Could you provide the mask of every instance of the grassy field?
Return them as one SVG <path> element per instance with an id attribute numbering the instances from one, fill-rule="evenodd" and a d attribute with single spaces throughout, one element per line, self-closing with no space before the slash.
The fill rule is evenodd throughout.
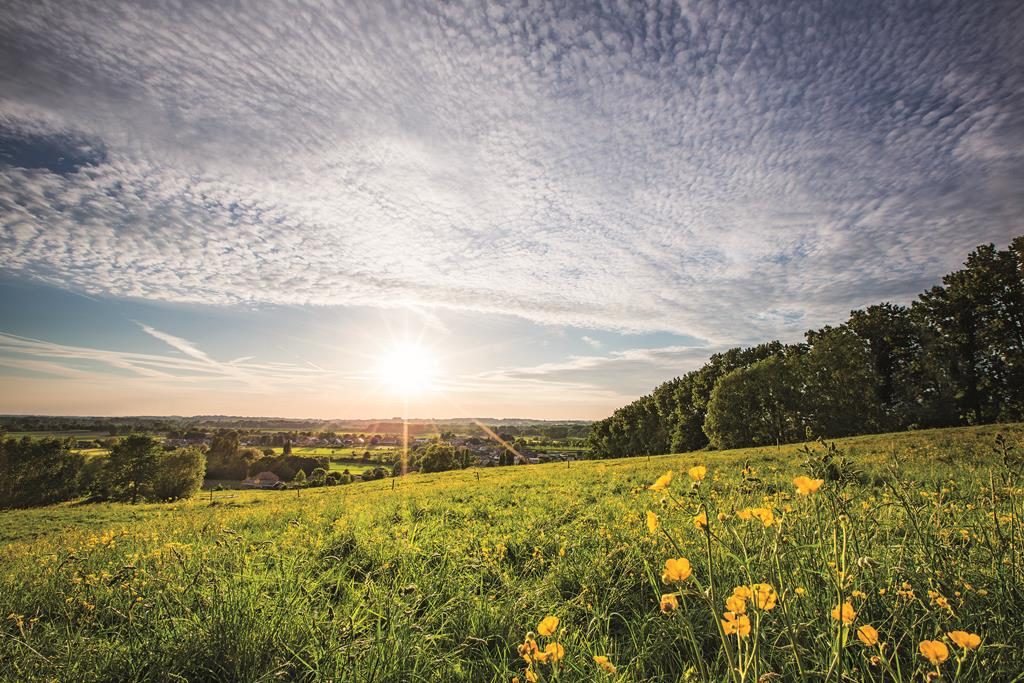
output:
<path id="1" fill-rule="evenodd" d="M 340 447 L 336 448 L 324 447 L 296 447 L 291 450 L 292 455 L 306 457 L 330 457 L 361 458 L 364 453 L 369 451 L 374 460 L 377 456 L 392 457 L 401 449 L 391 447 L 378 447 L 368 448 Z M 283 448 L 277 447 L 272 449 L 277 454 L 283 454 Z"/>
<path id="2" fill-rule="evenodd" d="M 792 483 L 807 455 L 796 446 L 592 462 L 481 469 L 308 490 L 235 492 L 228 498 L 158 505 L 70 505 L 0 513 L 0 671 L 3 680 L 154 681 L 206 680 L 459 681 L 773 681 L 780 680 L 919 681 L 938 670 L 947 681 L 1024 681 L 1024 567 L 1019 459 L 1024 452 L 1024 425 L 851 438 L 836 443 L 849 462 L 827 462 L 824 448 L 812 446 L 811 469 L 844 476 L 802 496 Z M 648 488 L 671 469 L 675 478 L 661 491 Z M 687 473 L 696 464 L 708 469 L 699 483 Z M 963 637 L 958 631 L 980 635 L 980 647 Z M 1005 449 L 996 448 L 996 433 L 1006 435 Z"/>
<path id="3" fill-rule="evenodd" d="M 96 439 L 111 438 L 109 432 L 103 431 L 77 430 L 67 430 L 63 431 L 18 431 L 6 432 L 5 436 L 11 438 L 19 438 L 28 437 L 34 439 L 55 438 Z"/>

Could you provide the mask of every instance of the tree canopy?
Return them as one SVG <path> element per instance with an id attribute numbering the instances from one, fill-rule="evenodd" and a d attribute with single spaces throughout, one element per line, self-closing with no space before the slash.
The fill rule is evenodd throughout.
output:
<path id="1" fill-rule="evenodd" d="M 792 441 L 810 437 L 836 437 L 881 431 L 1024 420 L 1024 236 L 1019 236 L 1003 251 L 990 244 L 978 247 L 967 258 L 962 269 L 951 273 L 908 306 L 885 302 L 852 312 L 848 320 L 839 326 L 807 331 L 804 343 L 787 345 L 777 341 L 712 355 L 702 367 L 672 379 L 592 425 L 587 441 L 594 457 L 619 457 L 695 450 L 709 446 L 721 448 Z"/>

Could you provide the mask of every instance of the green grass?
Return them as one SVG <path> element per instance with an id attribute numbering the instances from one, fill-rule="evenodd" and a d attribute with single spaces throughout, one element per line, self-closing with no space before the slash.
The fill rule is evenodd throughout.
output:
<path id="1" fill-rule="evenodd" d="M 64 505 L 0 513 L 0 678 L 7 680 L 238 680 L 525 681 L 527 666 L 516 648 L 547 614 L 561 619 L 554 636 L 537 638 L 541 648 L 557 639 L 566 652 L 560 665 L 532 664 L 540 680 L 581 681 L 741 680 L 752 681 L 771 671 L 787 680 L 918 681 L 933 668 L 917 651 L 922 639 L 945 640 L 951 657 L 939 668 L 950 679 L 1010 681 L 1023 672 L 1024 606 L 1020 480 L 1011 480 L 992 445 L 998 432 L 1023 452 L 1024 425 L 856 437 L 837 443 L 861 472 L 858 481 L 842 488 L 831 481 L 812 497 L 795 496 L 792 481 L 803 457 L 796 446 L 591 462 L 480 469 L 318 489 L 246 492 L 165 505 Z M 753 631 L 745 638 L 719 633 L 725 599 L 737 585 L 771 583 L 779 598 L 773 610 L 748 609 Z M 887 646 L 877 667 L 852 629 L 872 624 Z M 688 557 L 693 575 L 677 585 L 660 580 L 666 558 Z M 955 629 L 981 634 L 982 647 L 963 656 L 944 634 Z M 781 525 L 742 521 L 736 513 L 750 507 L 769 507 Z M 858 615 L 845 629 L 829 616 L 833 606 L 848 599 Z M 702 484 L 690 484 L 685 471 L 699 462 L 710 470 Z M 677 476 L 663 494 L 647 488 L 669 468 Z M 606 654 L 619 670 L 613 675 L 599 671 L 591 657 Z M 677 592 L 681 609 L 663 614 L 658 601 Z M 711 536 L 694 527 L 693 517 L 706 508 Z M 658 515 L 660 527 L 652 535 L 644 522 L 648 510 Z"/>
<path id="2" fill-rule="evenodd" d="M 89 448 L 87 449 L 71 449 L 71 452 L 83 455 L 87 457 L 107 456 L 111 453 L 109 449 L 101 448 Z"/>
<path id="3" fill-rule="evenodd" d="M 334 460 L 330 464 L 329 470 L 343 472 L 341 471 L 348 470 L 350 474 L 360 474 L 365 471 L 373 469 L 377 467 L 382 466 L 389 470 L 388 464 L 380 465 L 374 462 L 366 463 L 360 461 L 356 462 L 347 460 L 343 461 Z"/>

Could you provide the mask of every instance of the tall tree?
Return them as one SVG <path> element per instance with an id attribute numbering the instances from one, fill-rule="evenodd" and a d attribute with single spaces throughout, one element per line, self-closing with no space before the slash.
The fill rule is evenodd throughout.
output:
<path id="1" fill-rule="evenodd" d="M 150 491 L 151 480 L 156 471 L 162 451 L 161 445 L 157 439 L 149 435 L 133 434 L 124 439 L 113 447 L 107 463 L 109 475 L 115 491 L 119 491 L 133 503 L 146 496 Z"/>
<path id="2" fill-rule="evenodd" d="M 707 417 L 704 428 L 715 448 L 733 448 L 793 442 L 802 437 L 800 378 L 794 360 L 773 355 L 748 367 L 739 368 L 727 374 L 717 382 L 708 405 Z"/>
<path id="3" fill-rule="evenodd" d="M 845 326 L 866 343 L 877 380 L 875 401 L 880 410 L 880 427 L 891 429 L 906 428 L 913 420 L 914 390 L 908 391 L 907 382 L 911 380 L 910 374 L 916 359 L 921 353 L 921 331 L 908 307 L 887 303 L 883 303 L 852 312 Z"/>
<path id="4" fill-rule="evenodd" d="M 1018 419 L 1024 415 L 1024 391 L 1021 387 L 1024 375 L 1024 240 L 1019 237 L 1003 252 L 990 245 L 980 246 L 967 257 L 965 268 L 943 277 L 943 283 L 922 294 L 916 305 L 924 323 L 934 332 L 932 353 L 944 363 L 954 383 L 956 404 L 961 421 L 976 424 L 1003 419 Z"/>
<path id="5" fill-rule="evenodd" d="M 882 412 L 877 393 L 881 383 L 868 344 L 846 327 L 833 328 L 827 327 L 821 330 L 808 332 L 809 352 L 794 357 L 802 384 L 801 388 L 804 419 L 813 436 L 838 437 L 874 431 L 880 423 Z"/>
<path id="6" fill-rule="evenodd" d="M 45 505 L 73 498 L 81 494 L 81 475 L 85 461 L 82 455 L 70 452 L 68 441 L 50 438 L 35 440 L 24 437 L 20 439 L 4 439 L 0 444 L 0 508 L 9 508 Z"/>

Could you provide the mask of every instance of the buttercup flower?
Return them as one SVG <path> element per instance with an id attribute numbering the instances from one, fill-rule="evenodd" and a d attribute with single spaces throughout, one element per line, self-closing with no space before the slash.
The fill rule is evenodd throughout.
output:
<path id="1" fill-rule="evenodd" d="M 943 642 L 935 640 L 924 640 L 919 645 L 919 651 L 929 662 L 935 666 L 939 666 L 949 658 L 949 652 L 947 647 Z"/>
<path id="2" fill-rule="evenodd" d="M 949 638 L 958 646 L 966 650 L 972 650 L 978 648 L 981 643 L 981 637 L 977 634 L 957 630 L 948 633 Z"/>
<path id="3" fill-rule="evenodd" d="M 699 530 L 703 530 L 707 529 L 708 523 L 708 519 L 705 511 L 702 511 L 692 519 L 695 527 Z"/>
<path id="4" fill-rule="evenodd" d="M 834 620 L 840 621 L 844 624 L 850 624 L 856 619 L 856 612 L 850 602 L 846 602 L 841 605 L 838 605 L 832 609 L 831 615 Z"/>
<path id="5" fill-rule="evenodd" d="M 646 511 L 646 525 L 649 533 L 654 534 L 658 530 L 659 526 L 659 520 L 658 515 L 651 511 Z"/>
<path id="6" fill-rule="evenodd" d="M 666 560 L 662 578 L 663 582 L 668 583 L 682 582 L 689 578 L 692 573 L 692 568 L 688 559 L 684 558 L 670 558 Z"/>
<path id="7" fill-rule="evenodd" d="M 799 495 L 808 496 L 818 491 L 824 483 L 824 480 L 820 479 L 813 479 L 804 475 L 794 478 L 793 483 Z"/>
<path id="8" fill-rule="evenodd" d="M 773 524 L 775 520 L 773 511 L 770 508 L 761 507 L 757 508 L 748 508 L 737 512 L 737 516 L 744 521 L 750 521 L 756 519 L 762 522 L 765 527 L 769 527 Z"/>
<path id="9" fill-rule="evenodd" d="M 616 673 L 616 668 L 614 664 L 610 662 L 609 658 L 606 656 L 594 656 L 593 658 L 595 662 L 601 669 L 607 673 L 612 674 Z"/>
<path id="10" fill-rule="evenodd" d="M 751 631 L 750 618 L 744 614 L 736 614 L 732 612 L 725 612 L 721 621 L 725 635 L 731 635 L 735 634 L 742 638 L 748 636 Z"/>
<path id="11" fill-rule="evenodd" d="M 547 616 L 538 624 L 537 631 L 539 635 L 548 637 L 554 634 L 559 624 L 559 618 L 555 616 Z"/>
<path id="12" fill-rule="evenodd" d="M 737 614 L 741 614 L 746 612 L 746 602 L 743 597 L 733 594 L 726 599 L 726 609 L 730 612 Z"/>
<path id="13" fill-rule="evenodd" d="M 879 639 L 877 630 L 873 627 L 869 625 L 862 625 L 857 630 L 857 638 L 867 647 L 872 647 L 877 644 Z"/>
<path id="14" fill-rule="evenodd" d="M 531 663 L 538 652 L 538 648 L 534 639 L 528 635 L 523 644 L 518 647 L 518 652 L 523 659 L 529 664 Z"/>
<path id="15" fill-rule="evenodd" d="M 669 470 L 655 481 L 655 483 L 650 486 L 649 489 L 655 491 L 662 491 L 668 488 L 673 478 L 673 474 L 671 470 Z"/>
<path id="16" fill-rule="evenodd" d="M 564 647 L 558 643 L 549 643 L 545 648 L 545 655 L 554 663 L 558 663 L 563 659 L 565 654 Z"/>
<path id="17" fill-rule="evenodd" d="M 692 467 L 688 470 L 688 476 L 695 481 L 702 481 L 706 477 L 707 471 L 706 466 L 700 465 Z"/>
<path id="18" fill-rule="evenodd" d="M 774 589 L 770 584 L 764 583 L 750 585 L 752 601 L 757 608 L 767 611 L 772 610 L 776 605 L 777 599 L 777 595 Z"/>
<path id="19" fill-rule="evenodd" d="M 679 608 L 679 604 L 678 599 L 675 594 L 662 594 L 660 601 L 660 610 L 664 613 L 668 613 Z"/>

